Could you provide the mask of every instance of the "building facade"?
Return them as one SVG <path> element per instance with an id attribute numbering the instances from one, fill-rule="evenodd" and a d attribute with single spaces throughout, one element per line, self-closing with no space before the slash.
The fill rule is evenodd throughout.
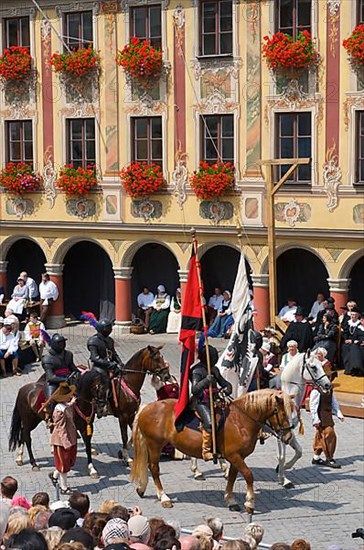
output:
<path id="1" fill-rule="evenodd" d="M 275 216 L 277 255 L 278 305 L 282 306 L 290 294 L 308 309 L 320 290 L 335 296 L 338 309 L 350 296 L 364 305 L 363 199 L 364 179 L 364 96 L 362 74 L 353 70 L 342 42 L 364 17 L 364 0 L 263 0 L 259 2 L 240 0 L 94 0 L 90 1 L 42 0 L 36 5 L 30 0 L 3 0 L 0 9 L 0 47 L 29 46 L 33 62 L 33 73 L 21 90 L 3 84 L 0 94 L 0 163 L 28 161 L 43 175 L 44 191 L 17 198 L 1 193 L 0 284 L 10 293 L 19 272 L 24 269 L 37 279 L 45 269 L 62 290 L 53 310 L 52 326 L 61 326 L 65 315 L 77 317 L 82 309 L 95 311 L 96 315 L 110 315 L 120 324 L 129 324 L 140 287 L 165 283 L 170 293 L 185 284 L 190 254 L 190 227 L 196 227 L 207 295 L 216 286 L 232 288 L 239 256 L 237 228 L 241 228 L 243 250 L 252 277 L 259 329 L 269 321 L 269 289 L 265 173 L 259 162 L 264 158 L 311 157 L 311 164 L 299 168 L 280 190 L 275 199 Z M 316 67 L 291 78 L 277 79 L 268 69 L 261 53 L 263 37 L 280 30 L 295 36 L 302 30 L 310 30 L 321 59 Z M 164 72 L 155 85 L 144 89 L 134 85 L 116 63 L 117 54 L 134 35 L 162 48 Z M 202 160 L 213 161 L 219 159 L 235 164 L 236 184 L 233 193 L 217 200 L 197 200 L 188 180 Z M 101 73 L 71 83 L 55 74 L 49 61 L 52 53 L 90 45 L 101 53 Z M 162 168 L 167 184 L 165 191 L 142 199 L 131 199 L 122 188 L 119 171 L 133 161 L 157 162 Z M 60 168 L 69 163 L 85 166 L 92 161 L 97 167 L 100 189 L 79 200 L 65 195 L 55 185 Z"/>

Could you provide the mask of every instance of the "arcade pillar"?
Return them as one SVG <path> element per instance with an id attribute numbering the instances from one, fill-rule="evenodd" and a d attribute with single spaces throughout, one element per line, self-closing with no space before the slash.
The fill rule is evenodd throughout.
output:
<path id="1" fill-rule="evenodd" d="M 349 287 L 351 279 L 350 278 L 344 279 L 332 279 L 328 278 L 327 280 L 329 284 L 330 296 L 335 299 L 335 308 L 339 315 L 343 312 L 339 309 L 347 304 L 348 299 L 348 295 Z"/>
<path id="2" fill-rule="evenodd" d="M 3 300 L 5 300 L 7 292 L 7 271 L 8 261 L 0 261 L 0 294 L 4 294 L 4 296 Z"/>
<path id="3" fill-rule="evenodd" d="M 45 266 L 46 272 L 50 275 L 50 280 L 54 282 L 57 286 L 59 292 L 59 296 L 57 300 L 53 302 L 51 307 L 50 312 L 47 318 L 47 328 L 52 329 L 61 328 L 65 326 L 64 308 L 63 287 L 63 264 L 54 264 L 46 263 Z"/>
<path id="4" fill-rule="evenodd" d="M 260 274 L 256 275 L 252 275 L 253 284 L 254 300 L 254 307 L 256 312 L 254 316 L 254 328 L 259 331 L 263 330 L 267 326 L 269 325 L 270 317 L 269 287 L 269 275 L 265 274 Z"/>
<path id="5" fill-rule="evenodd" d="M 180 269 L 178 271 L 180 287 L 181 289 L 182 299 L 182 303 L 183 301 L 187 283 L 188 275 L 188 270 L 184 270 Z"/>
<path id="6" fill-rule="evenodd" d="M 115 284 L 115 322 L 117 325 L 126 326 L 130 325 L 132 317 L 131 290 L 131 278 L 133 267 L 113 267 Z"/>

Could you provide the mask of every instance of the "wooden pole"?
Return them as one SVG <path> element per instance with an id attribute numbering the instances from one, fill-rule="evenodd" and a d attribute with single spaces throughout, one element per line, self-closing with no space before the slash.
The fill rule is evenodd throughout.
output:
<path id="1" fill-rule="evenodd" d="M 205 338 L 207 370 L 209 375 L 211 374 L 211 361 L 209 351 L 209 347 L 207 331 L 208 327 L 207 328 L 206 314 L 203 291 L 203 287 L 201 273 L 201 266 L 198 257 L 198 248 L 196 236 L 196 232 L 193 227 L 191 230 L 192 237 L 192 241 L 196 258 L 196 266 L 199 288 L 200 300 L 202 312 L 203 330 L 204 330 Z M 212 428 L 212 453 L 214 457 L 214 462 L 217 463 L 216 431 L 214 405 L 213 400 L 212 381 L 209 385 L 209 398 L 210 412 Z"/>

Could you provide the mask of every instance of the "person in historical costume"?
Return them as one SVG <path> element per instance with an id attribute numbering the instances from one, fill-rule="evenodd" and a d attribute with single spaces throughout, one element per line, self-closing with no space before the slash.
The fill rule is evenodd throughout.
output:
<path id="1" fill-rule="evenodd" d="M 181 289 L 177 287 L 175 295 L 171 300 L 170 311 L 168 317 L 168 321 L 166 331 L 168 333 L 178 333 L 180 329 L 181 325 L 181 310 L 182 306 L 181 301 Z"/>
<path id="2" fill-rule="evenodd" d="M 149 326 L 149 322 L 151 313 L 152 313 L 153 309 L 152 305 L 154 300 L 154 294 L 150 291 L 148 287 L 144 286 L 141 293 L 137 297 L 138 310 L 137 312 L 138 318 L 142 320 L 144 324 L 145 329 L 147 330 Z"/>
<path id="3" fill-rule="evenodd" d="M 319 328 L 322 323 L 322 319 L 324 315 L 328 315 L 332 321 L 339 325 L 339 316 L 335 308 L 335 299 L 330 296 L 325 299 L 323 303 L 324 309 L 320 310 L 317 315 L 316 320 L 313 324 L 313 332 L 314 336 L 316 336 Z"/>
<path id="4" fill-rule="evenodd" d="M 8 319 L 4 319 L 3 327 L 0 330 L 0 364 L 2 375 L 6 377 L 6 359 L 10 359 L 12 363 L 13 374 L 14 374 L 20 377 L 21 373 L 18 369 L 18 352 L 19 338 L 12 330 L 12 323 Z"/>
<path id="5" fill-rule="evenodd" d="M 87 347 L 90 353 L 90 362 L 93 368 L 106 375 L 109 379 L 122 371 L 124 365 L 120 357 L 116 352 L 113 338 L 110 335 L 113 328 L 113 324 L 111 320 L 107 319 L 102 319 L 97 324 L 97 333 L 89 338 L 87 343 Z"/>
<path id="6" fill-rule="evenodd" d="M 39 285 L 39 290 L 41 303 L 40 310 L 40 320 L 45 323 L 51 307 L 52 303 L 58 299 L 59 295 L 58 287 L 54 282 L 50 280 L 50 277 L 48 273 L 43 273 L 41 277 L 41 282 Z"/>
<path id="7" fill-rule="evenodd" d="M 51 419 L 54 403 L 57 398 L 57 396 L 52 397 L 55 391 L 58 390 L 60 383 L 67 382 L 71 374 L 78 375 L 78 370 L 74 364 L 72 351 L 66 350 L 66 343 L 67 339 L 62 335 L 57 333 L 52 336 L 50 343 L 50 351 L 42 359 L 42 365 L 45 371 L 46 377 L 45 393 L 46 401 L 51 400 L 45 408 L 46 419 L 45 417 L 48 428 L 52 427 Z"/>
<path id="8" fill-rule="evenodd" d="M 333 320 L 331 316 L 325 313 L 322 318 L 321 324 L 314 339 L 315 343 L 313 349 L 313 350 L 319 347 L 323 347 L 327 350 L 328 360 L 332 363 L 334 360 L 337 348 L 338 328 L 337 324 Z"/>
<path id="9" fill-rule="evenodd" d="M 24 331 L 24 336 L 25 340 L 31 347 L 36 357 L 37 362 L 42 360 L 42 359 L 45 342 L 42 331 L 45 331 L 45 326 L 39 319 L 36 312 L 32 311 L 34 312 L 30 312 L 29 321 L 26 325 Z"/>
<path id="10" fill-rule="evenodd" d="M 231 395 L 232 391 L 232 387 L 230 383 L 222 377 L 219 370 L 216 366 L 218 359 L 218 351 L 212 346 L 208 346 L 211 369 L 211 374 L 208 374 L 206 344 L 199 353 L 199 362 L 193 365 L 190 370 L 191 390 L 192 395 L 191 402 L 191 407 L 196 413 L 202 424 L 202 459 L 206 461 L 213 459 L 213 455 L 211 451 L 212 437 L 212 426 L 209 396 L 209 386 L 212 385 L 212 390 L 214 395 L 218 391 L 218 387 L 223 388 L 225 395 Z"/>
<path id="11" fill-rule="evenodd" d="M 164 285 L 160 284 L 157 288 L 157 294 L 155 297 L 152 305 L 153 309 L 150 319 L 149 328 L 149 334 L 156 334 L 165 333 L 166 331 L 170 305 L 170 296 L 166 292 Z"/>
<path id="12" fill-rule="evenodd" d="M 39 297 L 39 291 L 38 286 L 34 279 L 28 275 L 27 271 L 22 271 L 19 276 L 23 278 L 25 280 L 25 284 L 28 289 L 29 297 L 29 301 L 34 301 L 38 299 Z"/>
<path id="13" fill-rule="evenodd" d="M 333 468 L 342 468 L 335 460 L 334 456 L 336 448 L 337 439 L 334 427 L 333 415 L 337 416 L 341 422 L 345 419 L 340 409 L 338 403 L 331 388 L 328 392 L 323 392 L 320 387 L 315 387 L 310 394 L 310 409 L 313 426 L 316 428 L 313 445 L 313 453 L 312 464 L 326 466 Z M 326 374 L 330 377 L 331 369 L 325 368 Z M 325 455 L 326 461 L 321 458 L 322 451 Z"/>
<path id="14" fill-rule="evenodd" d="M 347 302 L 346 306 L 342 306 L 341 309 L 343 310 L 343 314 L 339 316 L 339 320 L 340 328 L 342 332 L 347 328 L 348 322 L 349 322 L 351 318 L 350 313 L 351 312 L 353 308 L 357 308 L 358 306 L 356 302 L 352 300 L 351 300 Z"/>
<path id="15" fill-rule="evenodd" d="M 62 388 L 58 400 L 53 412 L 52 418 L 54 427 L 51 437 L 51 445 L 53 445 L 53 451 L 55 466 L 54 472 L 49 474 L 52 483 L 55 487 L 59 483 L 61 495 L 68 495 L 72 494 L 72 490 L 67 486 L 67 474 L 75 464 L 77 452 L 77 432 L 74 420 L 74 411 L 73 406 L 74 398 L 74 389 L 66 388 Z"/>
<path id="16" fill-rule="evenodd" d="M 357 328 L 360 324 L 360 312 L 357 307 L 353 307 L 350 312 L 350 319 L 347 323 L 345 327 L 342 331 L 341 338 L 342 343 L 341 352 L 341 356 L 343 365 L 345 369 L 345 374 L 351 374 L 352 370 L 352 355 L 356 355 L 356 350 L 354 342 L 354 334 Z"/>
<path id="17" fill-rule="evenodd" d="M 215 338 L 221 338 L 226 334 L 233 323 L 233 319 L 231 309 L 231 295 L 230 291 L 226 290 L 223 293 L 223 300 L 221 306 L 218 311 L 215 319 L 208 331 L 208 336 Z"/>
<path id="18" fill-rule="evenodd" d="M 156 392 L 157 397 L 157 401 L 161 401 L 169 398 L 178 399 L 179 395 L 179 385 L 177 380 L 171 373 L 167 380 L 163 381 L 161 379 L 158 375 L 154 374 L 151 379 L 151 383 Z M 175 458 L 176 453 L 182 455 L 179 451 L 177 451 L 172 445 L 168 444 L 163 447 L 162 452 L 161 450 L 162 455 L 166 455 Z M 168 363 L 165 364 L 169 367 Z"/>
<path id="19" fill-rule="evenodd" d="M 250 331 L 250 341 L 254 346 L 253 352 L 253 357 L 257 357 L 257 363 L 248 388 L 248 392 L 254 391 L 260 389 L 269 388 L 269 380 L 270 376 L 264 365 L 264 355 L 262 351 L 263 344 L 268 344 L 263 342 L 263 338 L 261 333 L 257 331 Z M 242 372 L 246 372 L 246 361 L 248 361 L 248 356 L 244 356 L 242 367 Z"/>
<path id="20" fill-rule="evenodd" d="M 364 313 L 361 313 L 359 324 L 355 328 L 352 335 L 352 343 L 350 346 L 350 356 L 348 362 L 348 367 L 345 373 L 354 376 L 364 376 Z"/>
<path id="21" fill-rule="evenodd" d="M 295 313 L 295 321 L 290 324 L 287 329 L 282 339 L 280 346 L 283 352 L 285 352 L 287 348 L 287 342 L 290 340 L 295 340 L 298 345 L 298 352 L 305 352 L 313 347 L 313 335 L 311 326 L 304 317 L 304 312 L 302 308 L 298 306 Z"/>
<path id="22" fill-rule="evenodd" d="M 25 304 L 29 298 L 29 290 L 25 283 L 24 278 L 19 276 L 17 280 L 17 284 L 14 288 L 11 296 L 11 300 L 9 302 L 8 307 L 13 310 L 14 314 L 21 316 L 23 312 Z"/>
<path id="23" fill-rule="evenodd" d="M 295 298 L 291 297 L 290 296 L 287 300 L 287 305 L 283 306 L 279 312 L 278 315 L 281 319 L 285 318 L 284 319 L 290 322 L 294 317 L 297 307 L 297 303 Z"/>
<path id="24" fill-rule="evenodd" d="M 321 292 L 317 292 L 317 297 L 311 308 L 311 309 L 309 313 L 308 318 L 313 321 L 316 321 L 316 318 L 319 312 L 325 309 L 324 303 L 325 299 L 325 294 Z"/>

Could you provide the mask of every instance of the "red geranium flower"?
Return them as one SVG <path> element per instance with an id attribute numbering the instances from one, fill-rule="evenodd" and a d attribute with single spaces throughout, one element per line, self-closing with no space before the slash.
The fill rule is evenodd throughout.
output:
<path id="1" fill-rule="evenodd" d="M 150 45 L 147 40 L 141 40 L 135 37 L 132 37 L 129 44 L 124 46 L 123 50 L 118 52 L 116 61 L 132 78 L 139 79 L 158 79 L 161 75 L 163 66 L 162 51 Z"/>
<path id="2" fill-rule="evenodd" d="M 352 33 L 348 38 L 343 41 L 343 46 L 347 51 L 350 57 L 351 61 L 354 66 L 360 67 L 364 65 L 364 24 L 358 24 L 354 29 Z"/>
<path id="3" fill-rule="evenodd" d="M 262 53 L 270 69 L 284 72 L 288 69 L 292 69 L 301 70 L 317 63 L 319 59 L 319 55 L 314 46 L 310 33 L 305 30 L 298 34 L 298 39 L 294 41 L 293 37 L 285 33 L 279 32 L 275 33 L 271 38 L 264 36 L 263 39 L 265 43 L 262 48 Z"/>
<path id="4" fill-rule="evenodd" d="M 235 172 L 234 166 L 228 162 L 217 161 L 215 164 L 209 164 L 206 162 L 200 162 L 199 170 L 194 172 L 190 179 L 190 183 L 197 197 L 203 199 L 208 199 L 223 196 L 233 190 L 235 181 L 234 170 Z"/>
<path id="5" fill-rule="evenodd" d="M 70 52 L 66 52 L 61 54 L 55 53 L 51 56 L 50 61 L 56 72 L 63 74 L 70 74 L 75 77 L 82 76 L 100 68 L 101 59 L 99 53 L 91 47 L 83 48 Z"/>
<path id="6" fill-rule="evenodd" d="M 6 166 L 0 173 L 0 185 L 5 188 L 7 192 L 17 196 L 21 196 L 29 192 L 36 192 L 42 190 L 42 180 L 41 176 L 33 171 L 31 165 L 23 162 L 17 163 L 10 162 Z"/>
<path id="7" fill-rule="evenodd" d="M 124 188 L 129 195 L 134 198 L 141 196 L 146 196 L 158 192 L 165 185 L 165 181 L 163 175 L 161 167 L 154 163 L 149 164 L 145 162 L 135 162 L 121 170 L 120 175 L 122 182 Z"/>
<path id="8" fill-rule="evenodd" d="M 5 81 L 21 80 L 26 78 L 30 74 L 31 68 L 31 57 L 29 52 L 29 48 L 16 46 L 12 46 L 4 51 L 3 55 L 0 58 L 0 75 Z"/>
<path id="9" fill-rule="evenodd" d="M 75 169 L 71 163 L 62 168 L 56 182 L 57 187 L 61 189 L 67 196 L 79 196 L 79 197 L 88 195 L 89 191 L 95 188 L 98 184 L 96 173 L 94 166 L 89 166 L 86 168 L 79 167 Z"/>

